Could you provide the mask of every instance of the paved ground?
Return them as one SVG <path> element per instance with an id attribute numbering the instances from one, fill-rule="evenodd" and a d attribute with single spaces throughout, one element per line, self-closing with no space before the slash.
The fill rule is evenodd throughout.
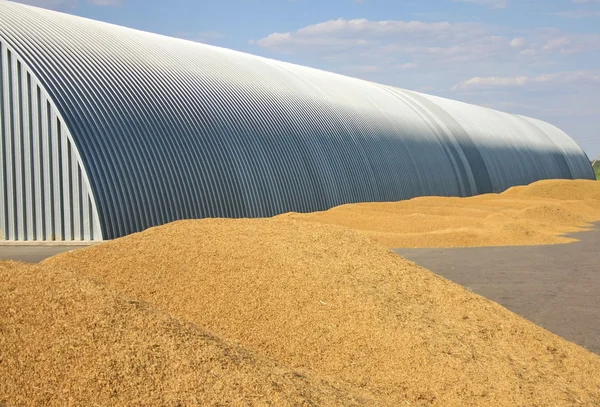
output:
<path id="1" fill-rule="evenodd" d="M 63 245 L 51 246 L 41 246 L 29 245 L 25 246 L 9 245 L 0 245 L 0 260 L 12 260 L 32 263 L 36 263 L 57 254 L 84 247 L 80 245 L 76 246 L 67 246 Z"/>
<path id="2" fill-rule="evenodd" d="M 551 331 L 600 355 L 600 223 L 594 231 L 573 234 L 580 242 L 563 245 L 473 248 L 425 249 L 395 249 L 400 255 L 481 295 L 499 303 L 514 312 Z"/>

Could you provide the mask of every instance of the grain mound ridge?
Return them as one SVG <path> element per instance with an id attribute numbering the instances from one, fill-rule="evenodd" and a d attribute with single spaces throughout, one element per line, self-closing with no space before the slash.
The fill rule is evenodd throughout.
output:
<path id="1" fill-rule="evenodd" d="M 346 204 L 326 211 L 306 214 L 290 213 L 278 216 L 284 218 L 344 226 L 365 233 L 389 248 L 495 246 L 570 243 L 574 240 L 561 235 L 582 230 L 592 222 L 600 221 L 600 182 L 584 180 L 544 180 L 522 187 L 514 187 L 501 194 L 489 194 L 466 198 L 438 197 L 422 197 L 400 202 Z"/>
<path id="2" fill-rule="evenodd" d="M 280 219 L 235 220 L 207 219 L 195 221 L 181 221 L 104 244 L 57 256 L 44 263 L 87 275 L 180 318 L 195 323 L 293 369 L 301 369 L 343 388 L 347 386 L 371 392 L 381 401 L 377 405 L 493 406 L 569 406 L 573 405 L 594 406 L 600 404 L 600 358 L 595 355 L 540 328 L 505 309 L 388 251 L 364 235 L 340 227 Z"/>
<path id="3" fill-rule="evenodd" d="M 221 340 L 190 324 L 179 322 L 143 303 L 122 296 L 111 290 L 66 272 L 44 267 L 1 261 L 0 271 L 0 405 L 9 407 L 32 406 L 232 406 L 365 405 L 366 401 L 357 401 L 323 383 L 280 367 L 274 363 Z"/>

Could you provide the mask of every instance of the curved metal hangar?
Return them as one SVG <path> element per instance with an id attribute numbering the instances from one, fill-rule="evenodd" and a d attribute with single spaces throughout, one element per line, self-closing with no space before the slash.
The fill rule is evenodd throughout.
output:
<path id="1" fill-rule="evenodd" d="M 316 211 L 347 203 L 365 201 L 393 201 L 424 195 L 466 196 L 505 190 L 509 187 L 547 178 L 593 178 L 592 168 L 582 149 L 560 129 L 541 121 L 202 44 L 161 36 L 0 0 L 0 205 L 0 229 L 5 240 L 98 240 L 114 238 L 178 219 L 212 217 L 262 217 L 290 211 Z"/>

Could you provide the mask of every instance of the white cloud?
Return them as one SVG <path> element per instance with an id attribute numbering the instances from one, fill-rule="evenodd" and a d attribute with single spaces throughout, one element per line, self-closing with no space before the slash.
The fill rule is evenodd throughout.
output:
<path id="1" fill-rule="evenodd" d="M 571 40 L 566 36 L 561 36 L 563 37 L 554 38 L 548 41 L 542 46 L 542 50 L 549 51 L 559 50 L 564 52 L 569 49 L 570 43 L 571 45 Z"/>
<path id="2" fill-rule="evenodd" d="M 474 77 L 464 81 L 459 84 L 454 86 L 452 90 L 457 90 L 491 88 L 496 88 L 519 87 L 537 85 L 548 85 L 553 86 L 571 84 L 575 84 L 591 86 L 600 84 L 600 73 L 596 72 L 574 71 L 570 72 L 566 72 L 546 74 L 530 77 L 526 76 L 510 77 Z"/>
<path id="3" fill-rule="evenodd" d="M 416 40 L 418 45 L 425 43 L 436 43 L 440 41 L 451 42 L 467 41 L 471 36 L 483 34 L 481 25 L 468 23 L 458 24 L 451 24 L 447 22 L 427 23 L 416 21 L 372 21 L 364 19 L 347 20 L 343 19 L 337 19 L 305 27 L 293 32 L 271 34 L 257 41 L 258 45 L 264 48 L 297 51 L 303 48 L 310 50 L 319 49 L 339 49 L 359 47 L 369 47 L 379 44 L 404 44 L 407 48 Z"/>
<path id="4" fill-rule="evenodd" d="M 475 87 L 496 87 L 500 86 L 504 87 L 509 86 L 518 86 L 526 84 L 530 78 L 523 76 L 517 77 L 474 77 L 467 80 L 453 87 L 453 90 L 463 89 Z"/>
<path id="5" fill-rule="evenodd" d="M 338 19 L 307 26 L 293 32 L 273 33 L 253 43 L 265 49 L 279 53 L 307 54 L 328 59 L 346 58 L 355 59 L 370 59 L 381 62 L 385 60 L 389 63 L 397 59 L 412 60 L 418 63 L 422 61 L 461 64 L 487 63 L 499 65 L 540 63 L 551 60 L 550 56 L 582 53 L 600 50 L 600 33 L 568 33 L 553 29 L 532 29 L 527 31 L 487 26 L 475 23 L 463 23 L 404 21 L 372 21 L 364 19 L 347 20 Z"/>
<path id="6" fill-rule="evenodd" d="M 524 46 L 526 44 L 526 40 L 525 39 L 521 37 L 516 37 L 518 38 L 514 38 L 510 43 L 510 46 L 515 48 L 519 48 Z"/>

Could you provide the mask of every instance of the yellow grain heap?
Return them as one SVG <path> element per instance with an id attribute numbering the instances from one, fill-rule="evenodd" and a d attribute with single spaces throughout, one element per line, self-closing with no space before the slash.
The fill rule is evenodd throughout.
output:
<path id="1" fill-rule="evenodd" d="M 600 182 L 583 180 L 572 181 L 562 180 L 545 180 L 523 187 L 516 187 L 500 194 L 489 194 L 466 198 L 432 197 L 422 197 L 400 202 L 347 204 L 326 211 L 307 214 L 289 213 L 279 217 L 343 226 L 363 232 L 390 248 L 492 246 L 523 245 L 566 243 L 574 240 L 559 235 L 566 233 L 578 231 L 592 222 L 600 221 Z"/>
<path id="2" fill-rule="evenodd" d="M 111 242 L 51 258 L 43 265 L 94 279 L 127 296 L 147 303 L 179 321 L 185 321 L 288 369 L 338 389 L 341 406 L 352 395 L 360 404 L 379 406 L 550 406 L 600 406 L 600 357 L 554 335 L 503 308 L 393 254 L 361 233 L 335 226 L 283 219 L 231 220 L 207 220 L 176 222 Z M 161 369 L 164 356 L 136 361 L 144 340 L 134 341 L 117 331 L 115 341 L 121 344 L 124 357 L 140 369 Z M 166 335 L 173 350 L 183 348 L 192 357 L 189 346 L 202 350 L 203 343 L 187 344 L 187 335 L 156 333 L 153 325 L 140 336 Z M 29 364 L 38 357 L 37 348 L 24 341 L 18 356 Z M 222 389 L 224 400 L 245 395 L 248 387 Z M 263 391 L 277 386 L 262 382 L 264 375 L 255 379 L 256 394 L 268 400 Z M 138 380 L 135 369 L 111 378 L 124 384 Z M 98 312 L 83 309 L 68 314 L 86 321 Z M 31 313 L 42 312 L 44 302 L 31 298 Z M 103 344 L 113 338 L 99 338 L 100 352 L 108 357 Z M 193 378 L 198 381 L 212 370 L 204 369 Z M 286 394 L 297 394 L 296 388 L 288 389 Z M 110 321 L 112 309 L 108 309 L 106 318 Z M 331 394 L 317 388 L 317 394 Z"/>
<path id="3" fill-rule="evenodd" d="M 309 405 L 337 406 L 370 404 L 370 400 L 356 399 L 320 381 L 301 375 L 227 341 L 217 338 L 195 325 L 175 319 L 147 304 L 127 297 L 87 279 L 59 269 L 0 261 L 0 405 L 8 407 L 31 406 L 99 406 L 106 407 L 129 406 L 286 406 Z"/>

